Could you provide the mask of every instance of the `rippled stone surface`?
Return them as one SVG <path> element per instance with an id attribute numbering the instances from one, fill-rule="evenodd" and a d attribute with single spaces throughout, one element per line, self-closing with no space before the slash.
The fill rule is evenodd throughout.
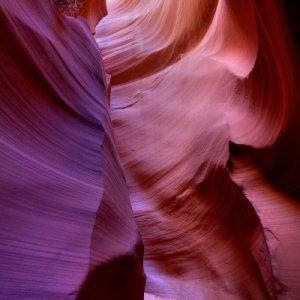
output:
<path id="1" fill-rule="evenodd" d="M 57 12 L 52 1 L 26 1 L 15 2 L 0 1 L 1 17 L 1 121 L 0 182 L 1 186 L 0 253 L 1 278 L 0 283 L 0 299 L 121 299 L 125 294 L 128 299 L 139 299 L 143 297 L 144 280 L 142 263 L 143 247 L 132 213 L 126 184 L 116 148 L 107 103 L 106 84 L 98 49 L 86 21 L 63 16 Z"/>
<path id="2" fill-rule="evenodd" d="M 0 186 L 1 190 L 0 244 L 0 299 L 6 299 L 191 299 L 298 299 L 300 294 L 299 240 L 300 218 L 298 173 L 300 168 L 298 62 L 279 3 L 271 0 L 201 0 L 107 0 L 88 0 L 80 10 L 63 11 L 78 17 L 64 16 L 57 11 L 54 1 L 27 0 L 12 2 L 0 1 L 1 76 L 0 80 L 1 110 Z M 55 2 L 60 5 L 79 3 Z M 145 285 L 143 267 L 147 277 Z"/>

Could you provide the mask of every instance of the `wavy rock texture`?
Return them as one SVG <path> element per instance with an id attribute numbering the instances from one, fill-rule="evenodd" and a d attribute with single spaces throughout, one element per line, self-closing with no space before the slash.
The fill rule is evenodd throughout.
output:
<path id="1" fill-rule="evenodd" d="M 1 77 L 0 81 L 1 107 L 1 144 L 0 159 L 1 163 L 0 182 L 1 186 L 0 249 L 0 298 L 4 300 L 21 299 L 138 299 L 143 298 L 144 280 L 142 264 L 143 247 L 133 216 L 128 197 L 128 191 L 115 147 L 110 117 L 108 113 L 104 75 L 97 46 L 84 19 L 65 18 L 57 12 L 52 1 L 23 0 L 19 1 L 0 1 L 1 46 Z"/>
<path id="2" fill-rule="evenodd" d="M 106 0 L 88 0 L 83 5 L 78 18 L 62 16 L 55 8 L 52 0 L 34 0 L 10 1 L 0 0 L 1 76 L 0 80 L 1 110 L 0 182 L 1 186 L 0 249 L 0 299 L 144 299 L 249 299 L 300 299 L 300 217 L 298 176 L 300 164 L 298 87 L 296 82 L 298 64 L 278 0 Z M 96 44 L 91 34 L 96 23 L 108 13 L 95 29 Z M 145 291 L 143 267 L 147 276 Z"/>
<path id="3" fill-rule="evenodd" d="M 103 56 L 105 69 L 112 77 L 111 113 L 119 152 L 125 169 L 132 206 L 145 244 L 146 293 L 149 298 L 157 296 L 167 299 L 299 299 L 300 293 L 299 231 L 300 227 L 298 177 L 299 158 L 297 86 L 295 68 L 297 61 L 278 1 L 205 1 L 191 0 L 183 1 L 107 0 L 108 15 L 97 27 L 95 36 Z"/>

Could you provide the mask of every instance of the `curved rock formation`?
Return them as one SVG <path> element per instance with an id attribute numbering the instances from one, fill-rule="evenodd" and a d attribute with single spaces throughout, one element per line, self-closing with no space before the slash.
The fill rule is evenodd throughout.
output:
<path id="1" fill-rule="evenodd" d="M 57 11 L 53 0 L 34 0 L 10 1 L 0 0 L 1 49 L 0 112 L 1 143 L 0 158 L 1 215 L 0 220 L 0 298 L 5 300 L 18 299 L 102 299 L 106 300 L 161 299 L 191 300 L 206 299 L 298 299 L 300 294 L 300 216 L 298 174 L 300 160 L 297 55 L 285 24 L 280 2 L 272 0 L 108 0 L 86 0 L 76 18 L 64 16 Z"/>
<path id="2" fill-rule="evenodd" d="M 112 77 L 111 109 L 117 144 L 128 182 L 131 202 L 145 245 L 146 292 L 169 299 L 296 299 L 299 294 L 299 271 L 300 262 L 296 253 L 300 245 L 298 234 L 300 224 L 299 207 L 294 198 L 288 198 L 275 191 L 287 181 L 291 184 L 285 190 L 300 192 L 291 183 L 296 181 L 297 173 L 291 170 L 291 163 L 299 168 L 298 158 L 294 157 L 292 162 L 281 157 L 298 153 L 299 141 L 289 147 L 288 140 L 297 139 L 298 118 L 297 89 L 294 49 L 287 32 L 279 4 L 272 1 L 179 1 L 120 1 L 108 1 L 108 15 L 96 29 L 96 39 L 103 55 L 105 69 Z M 276 182 L 274 186 L 265 176 L 277 167 Z M 283 249 L 289 249 L 290 257 L 285 259 Z"/>

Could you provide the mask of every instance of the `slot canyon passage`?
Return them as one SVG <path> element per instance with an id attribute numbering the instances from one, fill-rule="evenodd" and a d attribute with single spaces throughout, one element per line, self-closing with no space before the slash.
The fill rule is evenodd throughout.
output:
<path id="1" fill-rule="evenodd" d="M 65 300 L 69 299 L 133 300 L 137 299 L 194 300 L 229 300 L 300 299 L 300 226 L 299 53 L 300 5 L 291 1 L 261 0 L 0 0 L 0 55 L 1 59 L 0 88 L 0 300 Z"/>

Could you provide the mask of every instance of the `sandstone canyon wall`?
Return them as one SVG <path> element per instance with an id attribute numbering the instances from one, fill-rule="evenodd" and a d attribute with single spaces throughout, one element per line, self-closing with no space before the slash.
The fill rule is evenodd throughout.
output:
<path id="1" fill-rule="evenodd" d="M 76 18 L 62 15 L 52 1 L 27 0 L 11 2 L 0 0 L 1 48 L 1 122 L 0 178 L 1 196 L 0 239 L 0 299 L 174 299 L 178 300 L 219 299 L 300 299 L 300 191 L 298 177 L 300 164 L 298 55 L 290 36 L 280 2 L 271 0 L 127 0 L 86 0 Z"/>
<path id="2" fill-rule="evenodd" d="M 121 299 L 123 294 L 128 299 L 141 298 L 143 294 L 144 278 L 142 266 L 143 247 L 129 202 L 127 188 L 116 150 L 109 113 L 107 108 L 106 85 L 97 46 L 84 20 L 64 17 L 57 12 L 52 1 L 28 1 L 15 2 L 1 1 L 1 174 L 1 212 L 0 223 L 1 239 L 0 262 L 1 268 L 0 299 L 90 299 Z"/>

